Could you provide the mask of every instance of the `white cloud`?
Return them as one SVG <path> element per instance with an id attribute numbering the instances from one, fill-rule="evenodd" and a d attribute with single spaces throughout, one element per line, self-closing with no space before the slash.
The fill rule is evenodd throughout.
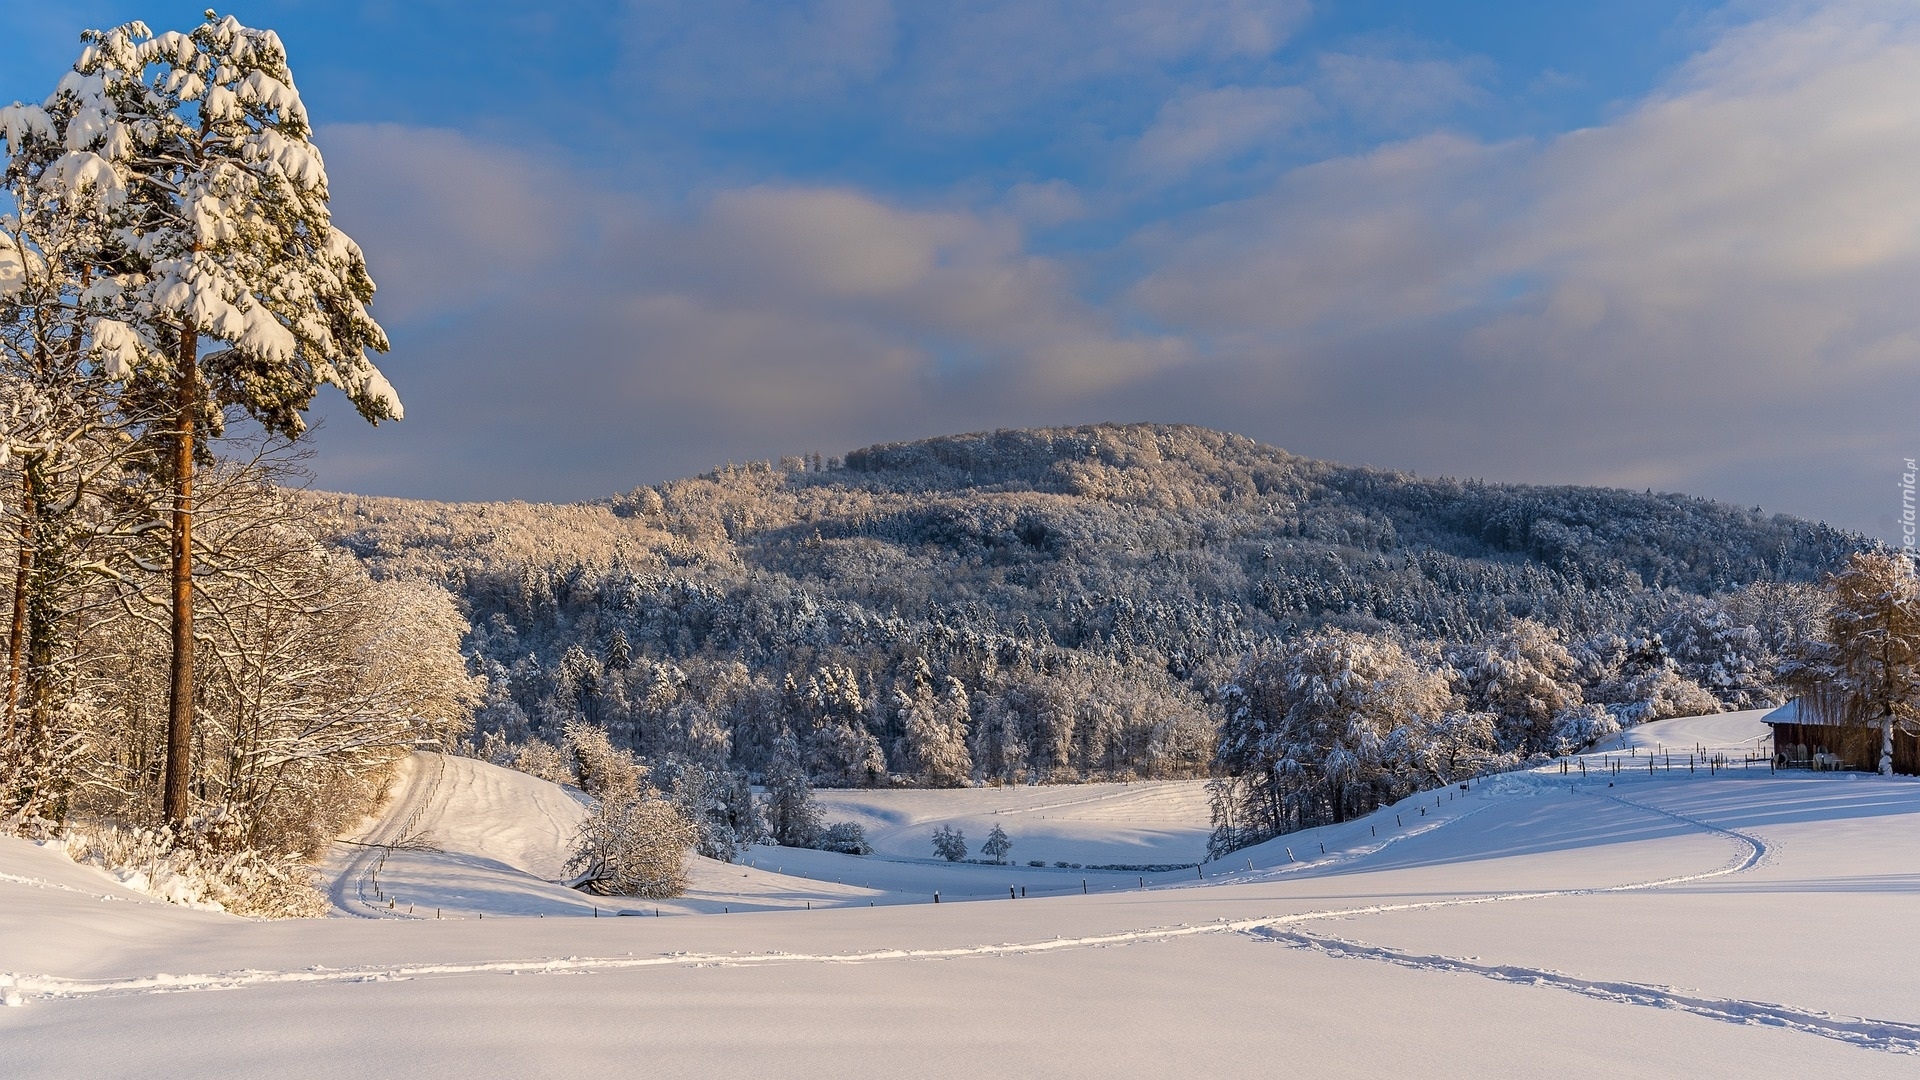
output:
<path id="1" fill-rule="evenodd" d="M 1052 108 L 1093 82 L 1162 77 L 1163 68 L 1189 61 L 1263 60 L 1281 46 L 1309 14 L 1307 0 L 1096 0 L 891 3 L 885 0 L 629 0 L 625 63 L 630 79 L 681 100 L 720 106 L 752 106 L 740 116 L 758 116 L 825 100 L 882 102 L 920 130 L 969 130 L 1010 114 Z"/>
<path id="2" fill-rule="evenodd" d="M 1075 186 L 1063 180 L 1056 179 L 1042 183 L 1017 183 L 1008 190 L 1003 201 L 1006 211 L 1024 225 L 1048 227 L 1084 218 L 1090 212 L 1086 201 Z"/>
<path id="3" fill-rule="evenodd" d="M 1287 133 L 1321 113 L 1313 93 L 1301 87 L 1232 87 L 1213 89 L 1189 89 L 1169 100 L 1133 149 L 1134 167 L 1148 174 L 1171 177 L 1277 142 Z"/>
<path id="4" fill-rule="evenodd" d="M 1600 126 L 1551 138 L 1493 143 L 1434 131 L 1284 173 L 1263 194 L 1149 226 L 1118 250 L 1038 251 L 1027 230 L 1076 220 L 1072 234 L 1096 232 L 1112 191 L 1053 182 L 974 192 L 973 203 L 915 205 L 849 186 L 725 185 L 691 207 L 646 206 L 599 183 L 460 136 L 393 127 L 323 131 L 344 225 L 365 243 L 384 291 L 376 312 L 403 325 L 389 370 L 401 386 L 431 379 L 405 424 L 336 451 L 345 423 L 322 446 L 378 487 L 441 491 L 448 476 L 490 473 L 525 495 L 588 494 L 733 458 L 1004 424 L 1147 417 L 1228 426 L 1303 452 L 1509 479 L 1619 482 L 1683 488 L 1862 521 L 1878 496 L 1872 462 L 1916 454 L 1911 414 L 1920 383 L 1920 15 L 1903 3 L 1802 6 L 1731 29 L 1659 91 Z M 1254 22 L 1170 18 L 1144 4 L 984 8 L 949 40 L 919 39 L 921 12 L 894 8 L 890 45 L 856 45 L 821 76 L 773 72 L 837 94 L 919 52 L 906 110 L 953 107 L 971 117 L 1119 72 L 1153 72 L 1164 109 L 1133 152 L 1135 168 L 1190 175 L 1283 136 L 1307 104 L 1290 89 L 1194 89 L 1167 101 L 1180 60 L 1259 55 L 1288 29 L 1251 6 Z M 1347 57 L 1319 66 L 1305 84 L 1324 105 L 1382 124 L 1415 122 L 1414 86 L 1431 102 L 1472 93 L 1472 69 L 1367 66 Z"/>
<path id="5" fill-rule="evenodd" d="M 1069 266 L 1031 252 L 1018 218 L 1002 212 L 900 206 L 851 188 L 763 187 L 724 189 L 699 206 L 669 215 L 575 175 L 542 168 L 520 152 L 435 132 L 343 129 L 332 133 L 357 203 L 341 220 L 362 241 L 383 294 L 374 311 L 395 330 L 396 352 L 384 366 L 404 391 L 425 384 L 406 423 L 368 437 L 342 423 L 321 448 L 326 483 L 387 489 L 417 484 L 526 492 L 562 473 L 571 478 L 561 495 L 584 495 L 656 477 L 660 454 L 686 470 L 747 454 L 845 446 L 850 431 L 902 438 L 929 428 L 1057 418 L 1084 396 L 1188 359 L 1178 340 L 1127 330 L 1081 297 Z"/>
<path id="6" fill-rule="evenodd" d="M 879 77 L 895 62 L 898 33 L 896 14 L 891 0 L 782 0 L 776 4 L 748 0 L 628 0 L 625 22 L 629 29 L 625 60 L 632 78 L 658 86 L 676 98 L 731 103 L 830 99 Z"/>
<path id="7" fill-rule="evenodd" d="M 1441 313 L 1479 299 L 1475 289 L 1501 209 L 1478 199 L 1487 177 L 1512 161 L 1510 148 L 1491 148 L 1455 136 L 1430 136 L 1356 157 L 1325 162 L 1289 172 L 1266 194 L 1151 228 L 1142 236 L 1147 260 L 1155 269 L 1134 288 L 1133 300 L 1167 321 L 1210 336 L 1269 335 L 1296 341 L 1409 317 Z"/>
<path id="8" fill-rule="evenodd" d="M 402 320 L 480 304 L 503 290 L 537 277 L 578 246 L 585 221 L 618 217 L 622 207 L 577 176 L 526 154 L 479 142 L 453 131 L 385 124 L 377 125 L 330 125 L 317 132 L 316 141 L 326 154 L 336 224 L 380 256 L 374 267 L 382 318 Z"/>
<path id="9" fill-rule="evenodd" d="M 1490 424 L 1528 443 L 1527 461 L 1584 480 L 1657 475 L 1725 482 L 1735 465 L 1790 451 L 1804 460 L 1866 445 L 1889 457 L 1911 426 L 1889 402 L 1920 391 L 1920 182 L 1920 14 L 1908 5 L 1851 3 L 1791 11 L 1729 31 L 1662 90 L 1606 125 L 1539 142 L 1492 144 L 1436 134 L 1292 171 L 1263 195 L 1145 231 L 1141 256 L 1152 266 L 1130 298 L 1177 329 L 1285 384 L 1288 396 L 1322 394 L 1322 410 L 1342 394 L 1362 418 L 1352 436 L 1401 459 L 1497 473 L 1502 443 L 1472 449 L 1467 428 Z M 1411 410 L 1457 409 L 1449 425 Z M 1402 399 L 1392 382 L 1431 391 Z"/>
<path id="10" fill-rule="evenodd" d="M 1178 358 L 1165 340 L 1120 333 L 1110 319 L 1080 299 L 1065 265 L 1027 252 L 1024 234 L 1014 218 L 959 210 L 921 210 L 898 207 L 849 189 L 753 188 L 725 192 L 713 199 L 697 217 L 658 239 L 667 256 L 647 263 L 648 287 L 678 293 L 697 292 L 701 305 L 738 311 L 780 310 L 790 318 L 856 322 L 881 334 L 889 356 L 901 350 L 920 356 L 921 376 L 938 379 L 985 372 L 1034 392 L 1056 394 L 1111 384 Z"/>
<path id="11" fill-rule="evenodd" d="M 1461 106 L 1486 98 L 1476 79 L 1476 64 L 1432 59 L 1400 59 L 1387 56 L 1351 53 L 1326 53 L 1317 58 L 1318 73 L 1314 83 L 1323 101 L 1338 107 L 1363 124 L 1395 129 L 1445 114 Z"/>

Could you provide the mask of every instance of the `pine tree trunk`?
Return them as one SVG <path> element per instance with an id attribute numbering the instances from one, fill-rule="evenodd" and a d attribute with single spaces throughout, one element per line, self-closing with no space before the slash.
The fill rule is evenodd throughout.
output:
<path id="1" fill-rule="evenodd" d="M 1881 720 L 1881 754 L 1879 764 L 1879 773 L 1884 776 L 1893 776 L 1893 727 L 1894 719 L 1891 714 Z"/>
<path id="2" fill-rule="evenodd" d="M 59 687 L 54 670 L 59 647 L 63 614 L 54 594 L 59 572 L 70 563 L 70 553 L 59 548 L 59 532 L 43 512 L 49 503 L 45 473 L 38 462 L 27 467 L 34 515 L 28 519 L 34 525 L 31 546 L 34 552 L 24 596 L 26 609 L 21 680 L 25 703 L 26 735 L 25 758 L 32 788 L 30 803 L 36 815 L 64 821 L 66 814 L 66 797 L 73 780 L 55 727 L 60 708 Z"/>
<path id="3" fill-rule="evenodd" d="M 163 806 L 164 820 L 177 825 L 188 817 L 194 692 L 193 598 L 191 540 L 194 456 L 194 417 L 199 402 L 197 372 L 197 334 L 187 328 L 181 332 L 180 353 L 175 378 L 176 435 L 173 450 L 174 501 L 171 536 L 172 652 Z"/>
<path id="4" fill-rule="evenodd" d="M 4 725 L 0 727 L 0 746 L 9 745 L 13 735 L 21 680 L 25 629 L 28 579 L 33 560 L 33 520 L 36 509 L 30 477 L 23 468 L 22 477 L 20 538 L 9 633 L 9 667 Z"/>

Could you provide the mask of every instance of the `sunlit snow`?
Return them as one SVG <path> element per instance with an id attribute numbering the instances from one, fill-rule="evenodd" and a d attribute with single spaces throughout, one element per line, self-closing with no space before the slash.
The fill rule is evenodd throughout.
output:
<path id="1" fill-rule="evenodd" d="M 1434 1076 L 1910 1075 L 1920 1048 L 1920 973 L 1911 961 L 1920 917 L 1920 782 L 1852 774 L 1770 773 L 1764 760 L 1730 769 L 1647 768 L 1649 750 L 1734 749 L 1761 733 L 1756 712 L 1651 724 L 1578 763 L 1416 796 L 1357 821 L 1287 836 L 1200 867 L 1154 874 L 1056 869 L 1052 861 L 1196 861 L 1205 842 L 1204 790 L 1184 783 L 916 792 L 822 792 L 828 818 L 863 820 L 881 849 L 867 858 L 756 846 L 737 866 L 702 860 L 687 898 L 658 904 L 582 896 L 552 884 L 582 803 L 569 790 L 470 760 L 415 755 L 385 809 L 327 864 L 339 919 L 261 923 L 162 904 L 24 841 L 0 841 L 0 994 L 8 1076 L 200 1075 L 428 1075 L 1132 1076 L 1371 1074 Z M 1012 865 L 942 864 L 919 838 L 941 822 L 962 825 L 974 847 L 996 821 L 1013 837 Z"/>

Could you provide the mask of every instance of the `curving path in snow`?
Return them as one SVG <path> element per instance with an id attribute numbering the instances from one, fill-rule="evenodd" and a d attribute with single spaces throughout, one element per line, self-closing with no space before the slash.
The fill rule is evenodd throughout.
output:
<path id="1" fill-rule="evenodd" d="M 305 1076 L 315 1067 L 389 1075 L 571 1075 L 645 1058 L 651 1075 L 975 1076 L 985 1071 L 1075 1076 L 1389 1072 L 1428 1076 L 1906 1075 L 1920 1046 L 1920 976 L 1907 961 L 1920 920 L 1920 783 L 1841 776 L 1630 774 L 1583 782 L 1553 769 L 1415 797 L 1363 819 L 1281 838 L 1192 872 L 1105 875 L 1021 866 L 946 866 L 911 857 L 872 859 L 754 848 L 751 866 L 698 865 L 698 893 L 652 918 L 556 918 L 562 908 L 420 922 L 365 918 L 265 925 L 143 903 L 32 846 L 0 842 L 0 983 L 28 1007 L 0 1011 L 0 1045 L 15 1076 L 132 1075 L 155 1054 L 183 1055 L 205 1073 Z M 387 852 L 373 904 L 363 899 L 370 847 L 339 858 L 335 895 L 373 915 L 401 888 L 459 890 L 444 877 L 470 872 L 519 883 L 467 901 L 585 902 L 533 872 L 560 842 L 564 790 L 470 763 L 415 758 L 387 811 L 358 838 Z M 954 793 L 953 817 L 1030 821 L 1151 814 L 1149 785 L 1135 793 L 1053 788 Z M 908 837 L 940 810 L 931 802 L 881 808 Z M 542 798 L 557 816 L 485 807 Z M 1824 934 L 1780 933 L 1818 910 Z"/>
<path id="2" fill-rule="evenodd" d="M 431 918 L 438 914 L 574 914 L 592 907 L 580 894 L 553 883 L 563 877 L 572 840 L 586 814 L 584 796 L 549 782 L 469 758 L 417 752 L 398 763 L 383 807 L 354 833 L 335 842 L 323 867 L 329 897 L 338 913 L 371 918 Z"/>

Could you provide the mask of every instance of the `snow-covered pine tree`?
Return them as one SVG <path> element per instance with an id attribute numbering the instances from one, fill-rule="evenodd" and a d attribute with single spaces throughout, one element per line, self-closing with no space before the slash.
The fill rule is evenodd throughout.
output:
<path id="1" fill-rule="evenodd" d="M 632 650 L 627 637 L 623 630 L 616 626 L 608 635 L 605 648 L 605 668 L 611 671 L 624 671 L 630 666 L 632 659 Z"/>
<path id="2" fill-rule="evenodd" d="M 970 736 L 972 759 L 977 769 L 987 778 L 1007 783 L 1012 783 L 1027 761 L 1027 749 L 1021 737 L 1019 716 L 999 695 L 989 698 Z"/>
<path id="3" fill-rule="evenodd" d="M 951 787 L 964 785 L 970 777 L 973 762 L 966 743 L 969 714 L 968 696 L 963 685 L 951 677 L 944 679 L 940 692 L 935 692 L 932 679 L 923 660 L 918 662 L 911 684 L 911 697 L 901 692 L 896 699 L 902 725 L 902 734 L 897 754 L 909 774 L 928 786 Z"/>
<path id="4" fill-rule="evenodd" d="M 765 776 L 766 798 L 766 819 L 775 843 L 783 846 L 809 848 L 817 846 L 823 826 L 822 817 L 814 802 L 811 788 L 800 762 L 798 745 L 790 733 L 783 733 L 775 743 L 774 756 Z"/>
<path id="5" fill-rule="evenodd" d="M 931 839 L 935 854 L 951 862 L 956 862 L 966 857 L 968 849 L 963 832 L 948 825 L 940 825 L 933 833 Z"/>
<path id="6" fill-rule="evenodd" d="M 1006 856 L 1010 851 L 1013 843 L 1001 826 L 995 822 L 987 839 L 980 848 L 981 853 L 990 857 L 998 864 L 1004 863 Z"/>
<path id="7" fill-rule="evenodd" d="M 129 539 L 151 515 L 139 474 L 141 449 L 129 436 L 141 419 L 118 407 L 119 383 L 137 350 L 124 325 L 112 319 L 109 251 L 125 189 L 99 156 L 83 149 L 99 135 L 99 118 L 75 92 L 57 92 L 43 104 L 16 103 L 0 109 L 0 140 L 6 154 L 0 176 L 13 211 L 0 220 L 0 470 L 18 476 L 17 490 L 0 501 L 0 516 L 17 539 L 9 630 L 5 712 L 0 728 L 0 800 L 27 814 L 58 811 L 75 739 L 54 729 L 73 688 L 73 644 L 81 617 L 99 599 L 95 585 L 128 565 Z"/>
<path id="8" fill-rule="evenodd" d="M 222 434 L 222 408 L 237 406 L 274 435 L 292 438 L 304 432 L 303 414 L 322 382 L 338 386 L 368 421 L 401 418 L 400 400 L 365 352 L 386 350 L 386 335 L 365 310 L 375 290 L 358 246 L 330 223 L 326 172 L 278 36 L 208 12 L 205 23 L 188 33 L 153 34 L 140 22 L 84 34 L 85 49 L 53 94 L 85 121 L 68 128 L 67 154 L 49 180 L 73 192 L 118 190 L 102 203 L 116 243 L 103 252 L 96 288 L 115 305 L 116 318 L 93 324 L 94 337 L 123 365 L 128 403 L 165 414 L 148 433 L 170 449 L 156 470 L 171 490 L 172 660 L 163 813 L 172 822 L 187 817 L 194 688 L 193 566 L 194 471 L 208 438 Z"/>
<path id="9" fill-rule="evenodd" d="M 828 666 L 816 670 L 803 687 L 789 675 L 784 691 L 789 716 L 805 729 L 806 754 L 803 759 L 809 774 L 827 784 L 845 786 L 875 786 L 886 777 L 885 756 L 878 741 L 863 721 L 871 709 L 860 688 L 857 674 L 848 668 Z"/>

